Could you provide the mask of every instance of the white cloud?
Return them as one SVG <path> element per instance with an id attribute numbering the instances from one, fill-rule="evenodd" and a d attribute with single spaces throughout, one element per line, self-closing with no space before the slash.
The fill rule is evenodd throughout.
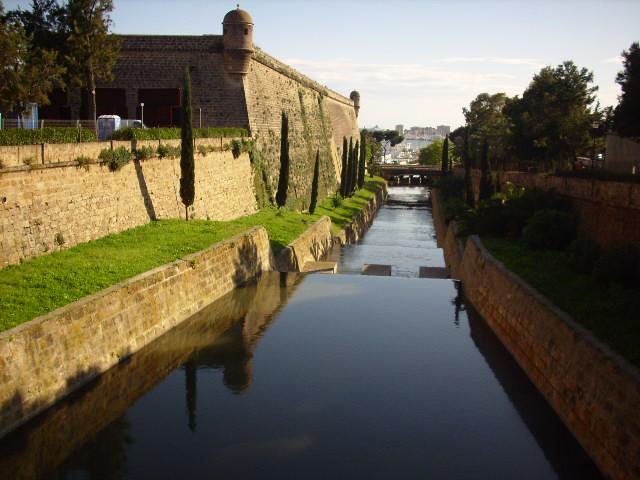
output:
<path id="1" fill-rule="evenodd" d="M 435 60 L 434 63 L 444 63 L 453 64 L 462 63 L 491 64 L 525 66 L 537 69 L 544 67 L 545 65 L 540 59 L 530 58 L 506 57 L 458 57 L 455 56 L 451 57 L 447 57 Z"/>

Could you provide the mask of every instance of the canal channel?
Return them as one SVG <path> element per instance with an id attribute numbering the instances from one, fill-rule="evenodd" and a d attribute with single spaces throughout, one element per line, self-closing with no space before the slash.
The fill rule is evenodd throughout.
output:
<path id="1" fill-rule="evenodd" d="M 0 441 L 0 478 L 105 479 L 254 478 L 598 479 L 599 471 L 484 322 L 464 301 L 459 284 L 450 279 L 417 279 L 418 266 L 443 266 L 442 252 L 437 247 L 428 201 L 428 190 L 418 187 L 392 187 L 386 204 L 361 242 L 333 253 L 342 275 L 265 274 L 259 281 L 230 293 L 114 368 L 84 389 Z M 392 264 L 392 278 L 358 275 L 364 263 Z"/>

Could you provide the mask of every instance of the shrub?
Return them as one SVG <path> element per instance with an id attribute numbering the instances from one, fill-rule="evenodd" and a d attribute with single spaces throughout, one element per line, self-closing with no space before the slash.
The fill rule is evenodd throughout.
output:
<path id="1" fill-rule="evenodd" d="M 575 221 L 573 216 L 565 212 L 556 210 L 546 209 L 537 212 L 531 217 L 523 231 L 523 239 L 525 244 L 530 247 L 536 249 L 561 249 L 567 246 L 575 238 Z"/>
<path id="2" fill-rule="evenodd" d="M 35 160 L 33 156 L 31 156 L 23 159 L 22 161 L 24 165 L 31 166 L 34 162 Z"/>
<path id="3" fill-rule="evenodd" d="M 61 232 L 57 232 L 54 237 L 54 242 L 57 244 L 55 245 L 61 246 L 65 244 L 65 239 L 62 233 Z"/>
<path id="4" fill-rule="evenodd" d="M 567 250 L 567 256 L 570 266 L 577 272 L 586 274 L 591 273 L 602 254 L 602 250 L 595 241 L 585 236 L 582 236 L 572 241 Z"/>
<path id="5" fill-rule="evenodd" d="M 161 144 L 157 147 L 156 152 L 159 158 L 177 158 L 180 154 L 181 149 L 180 146 L 173 146 L 165 144 Z"/>
<path id="6" fill-rule="evenodd" d="M 120 147 L 114 150 L 108 149 L 103 149 L 100 153 L 98 159 L 107 164 L 110 171 L 117 171 L 132 160 L 133 154 L 124 147 Z"/>
<path id="7" fill-rule="evenodd" d="M 610 249 L 603 254 L 596 263 L 594 269 L 594 274 L 597 279 L 606 283 L 616 283 L 626 287 L 636 287 L 640 285 L 640 247 L 637 245 L 627 245 Z"/>
<path id="8" fill-rule="evenodd" d="M 448 222 L 457 218 L 461 218 L 467 213 L 468 207 L 462 198 L 453 197 L 446 199 L 442 202 L 442 208 L 444 216 L 445 222 L 449 223 Z"/>
<path id="9" fill-rule="evenodd" d="M 564 211 L 569 209 L 566 204 L 553 190 L 547 191 L 535 189 L 509 189 L 506 194 L 506 199 L 504 203 L 505 229 L 505 234 L 510 237 L 518 237 L 522 236 L 523 230 L 530 218 L 538 211 L 547 209 Z"/>
<path id="10" fill-rule="evenodd" d="M 460 217 L 460 223 L 461 227 L 459 233 L 464 236 L 472 234 L 488 235 L 496 237 L 503 237 L 506 233 L 506 218 L 504 215 L 504 204 L 498 199 L 490 199 L 481 202 L 476 210 L 465 210 Z M 460 197 L 459 201 L 461 205 L 467 205 Z"/>
<path id="11" fill-rule="evenodd" d="M 75 162 L 77 162 L 78 166 L 88 168 L 88 165 L 93 162 L 93 159 L 89 157 L 85 156 L 79 156 L 74 159 Z"/>
<path id="12" fill-rule="evenodd" d="M 343 205 L 343 200 L 341 196 L 338 195 L 340 194 L 337 194 L 332 197 L 331 198 L 331 206 L 334 208 L 338 208 Z"/>
<path id="13" fill-rule="evenodd" d="M 212 145 L 198 145 L 197 148 L 197 152 L 202 156 L 206 156 L 207 154 L 215 151 L 215 147 Z"/>
<path id="14" fill-rule="evenodd" d="M 241 155 L 242 151 L 242 144 L 237 140 L 233 140 L 231 143 L 231 151 L 234 158 L 235 159 L 236 159 Z"/>
<path id="15" fill-rule="evenodd" d="M 462 198 L 465 191 L 465 186 L 464 179 L 451 175 L 447 175 L 449 176 L 441 177 L 437 183 L 436 187 L 440 189 L 440 192 L 443 199 L 454 198 Z"/>
<path id="16" fill-rule="evenodd" d="M 118 130 L 111 135 L 110 139 L 115 140 L 131 140 L 135 139 L 144 140 L 156 140 L 181 139 L 181 132 L 180 128 L 123 128 Z M 218 138 L 243 137 L 248 136 L 248 130 L 241 128 L 197 128 L 193 130 L 194 134 L 194 138 Z"/>
<path id="17" fill-rule="evenodd" d="M 49 127 L 41 129 L 4 129 L 0 130 L 0 145 L 4 146 L 25 145 L 44 143 L 56 144 L 59 143 L 71 143 L 97 141 L 96 133 L 92 130 L 84 128 L 79 129 L 74 127 L 65 128 L 57 127 Z"/>
<path id="18" fill-rule="evenodd" d="M 145 147 L 138 148 L 134 151 L 134 155 L 135 159 L 139 161 L 148 159 L 154 157 L 156 153 L 156 149 L 150 146 L 143 146 Z"/>

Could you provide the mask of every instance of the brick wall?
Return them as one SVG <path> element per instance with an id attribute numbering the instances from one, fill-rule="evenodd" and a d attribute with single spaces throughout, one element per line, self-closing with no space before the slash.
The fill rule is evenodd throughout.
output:
<path id="1" fill-rule="evenodd" d="M 452 274 L 462 280 L 465 295 L 482 316 L 533 382 L 608 478 L 631 480 L 640 477 L 640 372 L 596 339 L 587 331 L 516 275 L 509 271 L 486 250 L 477 236 L 470 237 L 462 251 L 457 247 L 455 222 L 450 222 L 445 237 L 444 247 L 447 266 L 452 268 Z"/>
<path id="2" fill-rule="evenodd" d="M 154 159 L 129 163 L 117 172 L 110 172 L 106 166 L 94 163 L 83 167 L 65 164 L 32 166 L 0 173 L 0 267 L 52 251 L 68 247 L 147 223 L 151 219 L 184 218 L 184 208 L 179 195 L 180 159 Z M 252 184 L 252 171 L 247 153 L 235 160 L 230 152 L 213 152 L 203 156 L 196 153 L 195 164 L 196 192 L 194 204 L 190 211 L 195 219 L 227 220 L 254 213 L 257 209 Z M 57 234 L 62 234 L 65 243 L 60 246 L 56 239 Z"/>
<path id="3" fill-rule="evenodd" d="M 27 420 L 149 343 L 240 284 L 272 268 L 273 263 L 268 236 L 264 227 L 256 227 L 234 238 L 217 244 L 203 251 L 145 273 L 5 332 L 0 337 L 0 436 Z"/>

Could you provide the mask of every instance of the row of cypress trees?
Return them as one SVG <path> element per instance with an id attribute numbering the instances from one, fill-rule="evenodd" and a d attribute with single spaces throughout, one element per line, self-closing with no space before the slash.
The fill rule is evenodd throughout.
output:
<path id="1" fill-rule="evenodd" d="M 348 143 L 346 137 L 343 137 L 342 166 L 340 193 L 343 198 L 351 197 L 355 192 L 357 188 L 361 188 L 364 184 L 366 149 L 366 140 L 362 136 L 362 146 L 357 139 L 354 146 L 352 137 Z"/>

